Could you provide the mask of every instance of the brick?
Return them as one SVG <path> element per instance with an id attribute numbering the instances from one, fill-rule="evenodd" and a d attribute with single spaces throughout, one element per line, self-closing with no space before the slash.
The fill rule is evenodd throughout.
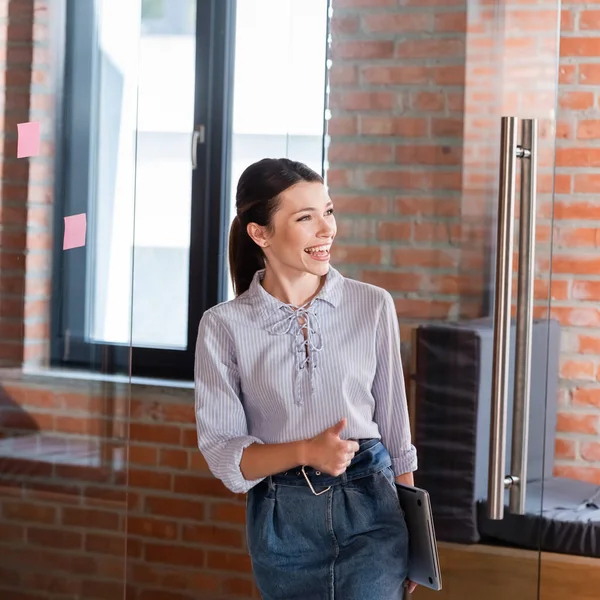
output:
<path id="1" fill-rule="evenodd" d="M 133 444 L 129 445 L 128 459 L 130 463 L 151 466 L 156 466 L 158 463 L 158 450 L 156 447 L 144 446 Z"/>
<path id="2" fill-rule="evenodd" d="M 130 428 L 130 440 L 140 442 L 161 443 L 165 444 L 178 445 L 180 441 L 180 428 L 166 425 L 156 425 L 136 423 L 131 423 Z"/>
<path id="3" fill-rule="evenodd" d="M 332 66 L 329 72 L 329 82 L 331 86 L 339 86 L 352 85 L 358 83 L 358 69 L 356 65 L 349 65 L 337 62 L 332 65 Z"/>
<path id="4" fill-rule="evenodd" d="M 391 145 L 377 144 L 345 144 L 333 142 L 330 147 L 329 152 L 329 160 L 338 164 L 343 163 L 390 163 L 393 158 L 393 148 Z"/>
<path id="5" fill-rule="evenodd" d="M 592 174 L 576 174 L 573 179 L 573 188 L 576 193 L 592 193 L 594 194 L 600 191 L 600 175 Z M 593 206 L 590 210 L 594 210 Z"/>
<path id="6" fill-rule="evenodd" d="M 220 502 L 211 504 L 210 515 L 210 520 L 213 521 L 232 524 L 246 524 L 246 510 L 244 505 L 235 504 Z"/>
<path id="7" fill-rule="evenodd" d="M 600 30 L 600 10 L 582 10 L 579 15 L 579 31 L 592 30 Z"/>
<path id="8" fill-rule="evenodd" d="M 600 272 L 600 256 L 568 255 L 559 255 L 555 254 L 552 261 L 552 271 L 555 273 L 582 274 L 594 274 Z M 580 293 L 584 293 L 583 288 Z"/>
<path id="9" fill-rule="evenodd" d="M 236 496 L 220 481 L 211 477 L 205 477 L 190 475 L 176 474 L 174 477 L 174 484 L 173 489 L 176 493 L 187 494 L 197 496 L 211 496 L 223 498 L 232 497 Z"/>
<path id="10" fill-rule="evenodd" d="M 362 116 L 359 123 L 360 129 L 360 133 L 364 135 L 388 136 L 411 137 L 421 137 L 426 135 L 427 131 L 427 120 L 422 118 Z"/>
<path id="11" fill-rule="evenodd" d="M 396 58 L 404 59 L 429 58 L 438 58 L 441 56 L 448 58 L 453 58 L 464 57 L 465 49 L 463 39 L 443 38 L 445 39 L 417 39 L 400 41 L 396 46 Z"/>
<path id="12" fill-rule="evenodd" d="M 465 11 L 440 12 L 436 11 L 435 16 L 435 31 L 440 32 L 462 33 L 467 31 L 467 16 Z"/>
<path id="13" fill-rule="evenodd" d="M 126 547 L 129 542 L 124 534 L 118 534 L 108 535 L 86 532 L 85 541 L 85 550 L 102 554 L 107 554 L 125 557 Z"/>
<path id="14" fill-rule="evenodd" d="M 119 512 L 71 507 L 62 507 L 62 523 L 67 526 L 80 527 L 91 527 L 94 529 L 99 529 L 118 530 L 121 519 Z M 124 517 L 124 510 L 122 512 Z"/>
<path id="15" fill-rule="evenodd" d="M 396 14 L 388 12 L 365 14 L 362 19 L 363 28 L 366 32 L 373 33 L 396 33 L 417 32 L 422 33 L 432 30 L 433 23 L 432 14 L 424 12 L 420 13 L 408 13 L 404 12 Z"/>
<path id="16" fill-rule="evenodd" d="M 381 248 L 371 246 L 343 245 L 339 243 L 332 246 L 331 254 L 334 261 L 345 262 L 356 264 L 380 264 L 382 259 Z"/>
<path id="17" fill-rule="evenodd" d="M 230 578 L 222 582 L 224 583 L 222 585 L 223 592 L 240 596 L 247 597 L 252 597 L 253 589 L 254 588 L 253 583 L 251 580 L 242 579 L 238 578 Z"/>
<path id="18" fill-rule="evenodd" d="M 593 63 L 589 64 L 578 64 L 579 76 L 579 83 L 590 85 L 595 85 L 600 84 L 600 64 Z"/>
<path id="19" fill-rule="evenodd" d="M 189 465 L 189 453 L 185 450 L 160 448 L 159 466 L 177 469 L 187 469 Z"/>
<path id="20" fill-rule="evenodd" d="M 431 120 L 432 134 L 435 137 L 447 137 L 462 138 L 463 134 L 464 122 L 463 118 L 434 118 Z"/>
<path id="21" fill-rule="evenodd" d="M 208 525 L 184 524 L 182 527 L 182 540 L 194 544 L 205 544 L 213 546 L 223 546 L 235 549 L 242 548 L 245 538 L 245 531 L 240 529 L 227 528 L 214 525 Z"/>
<path id="22" fill-rule="evenodd" d="M 559 69 L 559 85 L 573 84 L 576 80 L 577 74 L 577 67 L 574 65 L 561 65 Z"/>
<path id="23" fill-rule="evenodd" d="M 580 451 L 582 459 L 586 461 L 593 462 L 600 462 L 600 443 L 596 442 L 582 442 Z"/>
<path id="24" fill-rule="evenodd" d="M 17 503 L 7 502 L 2 502 L 2 515 L 7 518 L 13 520 L 37 523 L 51 524 L 56 522 L 56 518 L 57 512 L 55 507 L 21 502 Z"/>
<path id="25" fill-rule="evenodd" d="M 582 306 L 570 307 L 557 306 L 553 305 L 551 308 L 551 315 L 559 321 L 561 325 L 565 326 L 569 325 L 579 327 L 600 327 L 600 311 L 593 307 Z"/>
<path id="26" fill-rule="evenodd" d="M 559 412 L 557 416 L 557 431 L 561 432 L 591 434 L 598 434 L 598 416 L 585 414 Z"/>
<path id="27" fill-rule="evenodd" d="M 462 154 L 461 148 L 457 146 L 439 145 L 412 145 L 397 146 L 395 150 L 395 161 L 401 164 L 440 165 L 457 165 L 461 164 Z"/>
<path id="28" fill-rule="evenodd" d="M 334 194 L 332 198 L 334 202 L 335 209 L 341 212 L 345 215 L 351 214 L 364 215 L 376 214 L 381 215 L 389 212 L 389 200 L 386 196 L 364 195 Z"/>
<path id="29" fill-rule="evenodd" d="M 383 287 L 391 292 L 418 292 L 423 286 L 422 277 L 415 273 L 404 273 L 380 271 L 363 271 L 361 278 L 364 282 Z"/>
<path id="30" fill-rule="evenodd" d="M 573 390 L 573 406 L 590 406 L 596 408 L 600 408 L 600 388 L 588 388 L 580 387 Z"/>
<path id="31" fill-rule="evenodd" d="M 160 518 L 155 518 L 128 516 L 127 523 L 127 534 L 131 535 L 168 540 L 175 540 L 178 536 L 178 523 L 166 521 Z"/>
<path id="32" fill-rule="evenodd" d="M 83 537 L 81 533 L 67 531 L 60 529 L 43 529 L 30 526 L 27 531 L 27 541 L 35 545 L 50 547 L 54 549 L 71 550 L 77 550 L 82 548 Z"/>
<path id="33" fill-rule="evenodd" d="M 128 475 L 128 484 L 133 487 L 138 487 L 159 490 L 170 490 L 172 477 L 170 473 L 163 472 L 159 472 L 151 470 L 131 469 L 130 467 Z"/>
<path id="34" fill-rule="evenodd" d="M 588 335 L 578 335 L 578 352 L 584 354 L 596 354 L 600 355 L 600 336 Z M 592 395 L 596 395 L 598 399 L 598 405 L 600 408 L 600 390 L 576 390 L 576 392 L 584 392 L 584 396 L 590 391 Z"/>
<path id="35" fill-rule="evenodd" d="M 438 112 L 444 109 L 446 102 L 446 97 L 443 92 L 437 91 L 423 91 L 421 92 L 417 92 L 412 95 L 410 99 L 410 107 L 414 110 L 421 112 Z"/>
<path id="36" fill-rule="evenodd" d="M 593 281 L 575 280 L 573 282 L 572 295 L 572 299 L 594 301 L 600 301 L 600 281 Z"/>
<path id="37" fill-rule="evenodd" d="M 593 107 L 594 103 L 594 96 L 593 92 L 581 91 L 563 91 L 559 93 L 559 105 L 561 109 L 580 110 L 585 110 Z"/>
<path id="38" fill-rule="evenodd" d="M 332 91 L 330 95 L 330 106 L 332 109 L 351 110 L 389 110 L 393 108 L 395 100 L 394 94 L 390 92 L 344 92 L 344 93 Z"/>
<path id="39" fill-rule="evenodd" d="M 574 359 L 571 360 L 561 357 L 560 376 L 570 380 L 593 380 L 595 377 L 595 367 L 593 361 Z"/>
<path id="40" fill-rule="evenodd" d="M 386 59 L 393 58 L 394 54 L 394 45 L 392 41 L 362 40 L 354 40 L 350 41 L 338 41 L 333 47 L 331 53 L 333 60 L 340 59 Z"/>
<path id="41" fill-rule="evenodd" d="M 600 166 L 600 148 L 576 147 L 561 147 L 556 149 L 556 166 L 596 167 Z"/>
<path id="42" fill-rule="evenodd" d="M 203 502 L 196 500 L 187 500 L 171 495 L 162 497 L 156 496 L 146 496 L 144 500 L 144 512 L 150 515 L 159 515 L 181 519 L 200 521 L 204 519 L 205 509 Z"/>
<path id="43" fill-rule="evenodd" d="M 573 440 L 557 437 L 555 441 L 555 458 L 560 460 L 561 459 L 566 459 L 571 460 L 576 458 L 576 442 Z"/>
<path id="44" fill-rule="evenodd" d="M 337 116 L 327 121 L 327 134 L 332 137 L 341 136 L 349 136 L 356 135 L 358 131 L 357 117 L 345 117 Z"/>
<path id="45" fill-rule="evenodd" d="M 577 138 L 582 140 L 599 139 L 600 137 L 600 120 L 583 120 L 578 122 L 577 127 Z"/>
<path id="46" fill-rule="evenodd" d="M 207 566 L 211 569 L 233 572 L 251 573 L 251 566 L 249 554 L 237 554 L 213 551 L 209 551 L 207 554 Z"/>
<path id="47" fill-rule="evenodd" d="M 204 564 L 205 551 L 199 548 L 179 546 L 171 544 L 158 544 L 148 543 L 145 547 L 144 557 L 147 562 L 152 563 L 157 563 L 191 567 L 196 568 Z"/>
<path id="48" fill-rule="evenodd" d="M 430 78 L 431 70 L 427 67 L 415 65 L 399 66 L 377 65 L 370 65 L 362 68 L 360 72 L 361 79 L 366 83 L 376 85 L 411 85 L 424 84 L 428 82 Z"/>
<path id="49" fill-rule="evenodd" d="M 334 12 L 334 14 L 330 21 L 330 28 L 332 35 L 341 34 L 349 34 L 356 33 L 360 28 L 360 18 L 356 15 L 339 15 Z"/>
<path id="50" fill-rule="evenodd" d="M 592 483 L 600 485 L 600 468 L 560 465 L 556 465 L 553 472 L 555 476 L 569 478 Z"/>

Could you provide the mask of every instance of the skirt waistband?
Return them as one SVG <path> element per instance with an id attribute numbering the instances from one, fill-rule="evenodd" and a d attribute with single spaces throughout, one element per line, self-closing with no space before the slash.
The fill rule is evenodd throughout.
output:
<path id="1" fill-rule="evenodd" d="M 379 438 L 354 440 L 359 443 L 359 449 L 344 473 L 335 477 L 317 470 L 312 467 L 305 466 L 304 470 L 312 485 L 317 488 L 343 484 L 343 483 L 371 475 L 392 465 L 391 457 Z M 300 465 L 287 471 L 269 477 L 269 484 L 289 486 L 308 486 Z"/>

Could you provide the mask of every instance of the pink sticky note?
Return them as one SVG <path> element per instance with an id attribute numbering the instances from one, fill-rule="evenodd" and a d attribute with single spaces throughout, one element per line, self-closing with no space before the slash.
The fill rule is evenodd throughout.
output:
<path id="1" fill-rule="evenodd" d="M 65 226 L 63 248 L 65 250 L 85 246 L 87 222 L 86 221 L 86 214 L 82 213 L 64 218 Z"/>
<path id="2" fill-rule="evenodd" d="M 18 131 L 18 137 L 17 158 L 31 157 L 39 155 L 40 151 L 40 123 L 38 122 L 21 123 L 17 125 Z"/>

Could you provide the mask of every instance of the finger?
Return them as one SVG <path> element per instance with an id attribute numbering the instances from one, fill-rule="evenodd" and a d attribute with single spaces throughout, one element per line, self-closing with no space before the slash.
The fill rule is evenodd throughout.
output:
<path id="1" fill-rule="evenodd" d="M 358 443 L 354 441 L 349 441 L 347 445 L 347 451 L 350 452 L 354 453 L 358 452 L 358 451 L 360 447 Z"/>
<path id="2" fill-rule="evenodd" d="M 410 581 L 408 585 L 408 590 L 409 594 L 412 594 L 416 588 L 417 586 L 417 584 L 411 581 Z"/>
<path id="3" fill-rule="evenodd" d="M 346 418 L 342 418 L 341 420 L 332 427 L 330 428 L 330 432 L 336 434 L 334 435 L 339 435 L 343 430 L 346 426 L 347 422 Z"/>

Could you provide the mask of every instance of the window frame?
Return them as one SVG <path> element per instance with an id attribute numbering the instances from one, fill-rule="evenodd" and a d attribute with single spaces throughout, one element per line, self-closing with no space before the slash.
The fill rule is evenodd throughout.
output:
<path id="1" fill-rule="evenodd" d="M 189 170 L 192 179 L 190 232 L 187 346 L 184 350 L 151 348 L 120 344 L 92 342 L 72 335 L 71 331 L 84 331 L 87 305 L 86 281 L 89 252 L 94 250 L 93 228 L 89 227 L 86 247 L 62 251 L 64 216 L 83 212 L 93 216 L 89 188 L 90 137 L 94 134 L 88 124 L 94 122 L 93 83 L 88 76 L 89 103 L 80 99 L 81 69 L 74 73 L 73 57 L 78 53 L 78 60 L 92 61 L 97 48 L 92 0 L 55 0 L 56 19 L 63 24 L 54 49 L 54 64 L 58 65 L 56 81 L 54 217 L 50 341 L 50 366 L 114 374 L 180 380 L 193 380 L 194 352 L 199 322 L 205 310 L 221 301 L 227 292 L 226 267 L 228 225 L 230 221 L 230 148 L 232 137 L 233 87 L 235 44 L 235 0 L 197 0 L 196 29 L 196 87 L 194 122 L 190 124 L 190 139 L 194 128 L 204 124 L 206 141 L 197 145 L 197 168 Z M 78 188 L 88 190 L 86 194 L 73 192 Z M 77 80 L 77 97 L 72 93 Z M 74 168 L 83 161 L 85 168 Z"/>

